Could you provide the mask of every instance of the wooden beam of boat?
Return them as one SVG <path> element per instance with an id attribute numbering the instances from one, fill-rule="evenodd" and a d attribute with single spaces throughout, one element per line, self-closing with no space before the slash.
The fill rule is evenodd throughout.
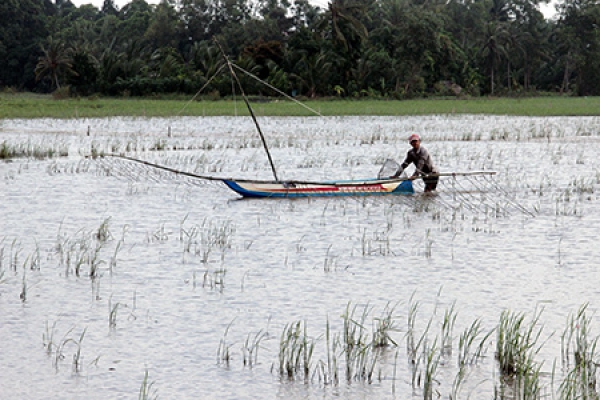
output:
<path id="1" fill-rule="evenodd" d="M 119 154 L 104 154 L 98 157 L 109 157 L 118 158 L 159 169 L 179 175 L 205 180 L 220 181 L 230 180 L 247 183 L 251 182 L 264 184 L 284 182 L 290 184 L 309 184 L 336 186 L 354 186 L 358 184 L 373 184 L 408 181 L 424 178 L 423 176 L 417 177 L 412 177 L 385 179 L 373 179 L 351 180 L 323 181 L 299 180 L 287 180 L 283 181 L 271 180 L 242 179 L 227 177 L 221 177 L 202 175 L 197 174 L 180 170 L 159 164 Z M 457 172 L 434 174 L 428 175 L 424 177 L 445 177 L 466 176 L 489 175 L 495 175 L 496 171 L 474 171 L 470 172 Z"/>
<path id="2" fill-rule="evenodd" d="M 202 175 L 180 170 L 166 166 L 135 158 L 120 154 L 103 154 L 99 156 L 99 158 L 106 157 L 117 158 L 141 164 L 150 167 L 166 171 L 178 175 L 205 180 L 218 181 L 232 181 L 248 183 L 271 184 L 280 183 L 330 186 L 334 187 L 339 186 L 357 185 L 357 183 L 370 184 L 386 182 L 397 182 L 410 180 L 409 178 L 387 179 L 371 179 L 348 181 L 321 181 L 291 180 L 282 181 L 270 180 L 243 179 L 228 177 L 221 177 Z"/>
<path id="3" fill-rule="evenodd" d="M 235 81 L 240 91 L 240 93 L 247 107 L 256 127 L 261 139 L 263 146 L 268 158 L 275 180 L 279 181 L 275 167 L 265 138 L 259 124 L 254 112 L 247 97 L 239 79 L 232 66 L 232 64 L 218 40 L 214 36 L 213 40 L 217 45 L 229 69 L 230 73 L 232 77 Z"/>

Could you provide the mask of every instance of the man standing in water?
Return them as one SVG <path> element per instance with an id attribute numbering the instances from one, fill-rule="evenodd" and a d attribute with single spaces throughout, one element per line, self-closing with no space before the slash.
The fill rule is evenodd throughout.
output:
<path id="1" fill-rule="evenodd" d="M 411 134 L 408 140 L 413 149 L 408 151 L 406 158 L 396 173 L 393 177 L 399 177 L 407 166 L 413 163 L 417 169 L 411 178 L 416 178 L 417 176 L 426 175 L 423 179 L 425 185 L 424 192 L 430 192 L 435 190 L 439 180 L 439 176 L 427 177 L 430 174 L 439 174 L 439 170 L 434 165 L 431 157 L 429 153 L 425 148 L 421 146 L 421 141 L 418 134 Z"/>

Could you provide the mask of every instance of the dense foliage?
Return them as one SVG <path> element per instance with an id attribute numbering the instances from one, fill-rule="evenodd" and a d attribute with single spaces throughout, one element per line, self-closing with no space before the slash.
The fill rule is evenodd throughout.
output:
<path id="1" fill-rule="evenodd" d="M 133 0 L 119 10 L 112 0 L 105 0 L 101 10 L 89 4 L 77 7 L 67 0 L 2 0 L 0 9 L 0 87 L 41 92 L 60 91 L 76 95 L 92 94 L 145 96 L 167 93 L 196 93 L 200 88 L 215 98 L 232 94 L 231 78 L 223 69 L 223 58 L 212 38 L 217 38 L 229 56 L 240 66 L 283 92 L 302 96 L 379 97 L 405 98 L 432 95 L 506 95 L 544 91 L 600 96 L 600 31 L 600 7 L 595 0 L 566 0 L 558 5 L 556 19 L 546 20 L 539 10 L 539 0 L 332 0 L 325 9 L 313 6 L 306 0 L 166 0 L 151 6 L 144 0 Z M 276 93 L 242 74 L 246 91 L 254 95 Z"/>

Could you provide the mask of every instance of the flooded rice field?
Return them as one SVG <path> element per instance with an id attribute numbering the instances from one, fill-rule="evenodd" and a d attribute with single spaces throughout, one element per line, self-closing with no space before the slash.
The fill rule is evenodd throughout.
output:
<path id="1" fill-rule="evenodd" d="M 596 344 L 600 330 L 598 306 L 600 212 L 598 194 L 600 179 L 600 118 L 524 118 L 480 116 L 441 116 L 400 118 L 260 118 L 280 178 L 306 180 L 373 178 L 386 159 L 404 160 L 409 133 L 419 133 L 442 172 L 496 171 L 494 178 L 444 177 L 435 195 L 259 200 L 241 199 L 219 182 L 186 178 L 102 154 L 119 153 L 200 175 L 271 180 L 271 168 L 251 120 L 244 118 L 103 119 L 91 120 L 3 120 L 0 126 L 0 200 L 0 398 L 5 399 L 154 399 L 212 398 L 479 399 L 596 398 L 599 354 Z"/>

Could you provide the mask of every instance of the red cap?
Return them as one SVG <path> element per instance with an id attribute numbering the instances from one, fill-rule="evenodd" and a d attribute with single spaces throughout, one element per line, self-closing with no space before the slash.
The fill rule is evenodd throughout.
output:
<path id="1" fill-rule="evenodd" d="M 420 141 L 420 136 L 417 134 L 411 134 L 408 139 L 409 142 L 411 142 L 415 140 Z"/>

